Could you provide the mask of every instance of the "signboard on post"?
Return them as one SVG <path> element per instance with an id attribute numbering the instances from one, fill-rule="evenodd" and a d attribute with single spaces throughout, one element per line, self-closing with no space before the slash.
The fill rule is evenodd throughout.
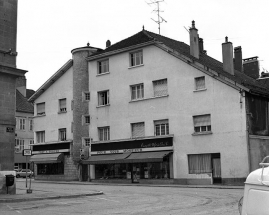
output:
<path id="1" fill-rule="evenodd" d="M 22 155 L 25 156 L 31 156 L 32 154 L 32 150 L 30 149 L 25 149 L 22 151 Z"/>

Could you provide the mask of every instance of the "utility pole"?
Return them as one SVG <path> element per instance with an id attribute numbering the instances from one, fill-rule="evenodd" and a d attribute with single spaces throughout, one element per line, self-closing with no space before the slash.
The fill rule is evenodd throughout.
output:
<path id="1" fill-rule="evenodd" d="M 153 10 L 153 12 L 156 12 L 158 17 L 158 20 L 157 21 L 151 18 L 152 20 L 158 24 L 159 35 L 160 33 L 160 24 L 163 22 L 167 22 L 164 18 L 160 16 L 160 12 L 164 12 L 165 11 L 160 11 L 159 3 L 162 2 L 164 2 L 164 0 L 150 0 L 149 4 L 147 1 L 147 3 L 148 5 L 155 4 L 157 5 L 157 9 Z"/>

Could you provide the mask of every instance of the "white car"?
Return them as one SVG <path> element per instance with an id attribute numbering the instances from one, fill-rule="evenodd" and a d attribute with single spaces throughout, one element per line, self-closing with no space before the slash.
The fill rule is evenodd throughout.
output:
<path id="1" fill-rule="evenodd" d="M 18 170 L 16 173 L 16 178 L 22 177 L 26 177 L 26 173 L 27 175 L 27 177 L 32 177 L 33 176 L 33 172 L 29 169 L 25 170 L 27 169 L 20 169 L 22 170 Z"/>

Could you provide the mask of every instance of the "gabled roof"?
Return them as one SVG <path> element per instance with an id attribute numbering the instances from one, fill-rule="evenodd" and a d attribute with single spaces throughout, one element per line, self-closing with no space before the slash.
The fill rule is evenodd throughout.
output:
<path id="1" fill-rule="evenodd" d="M 248 91 L 253 93 L 257 93 L 265 96 L 269 96 L 269 90 L 265 86 L 261 86 L 256 80 L 247 75 L 242 72 L 235 70 L 233 75 L 223 70 L 223 64 L 217 60 L 211 57 L 204 53 L 200 53 L 199 59 L 193 57 L 190 53 L 190 46 L 182 42 L 151 32 L 144 30 L 117 43 L 114 44 L 102 51 L 100 51 L 89 57 L 88 56 L 88 60 L 93 60 L 98 58 L 98 56 L 102 57 L 108 55 L 116 54 L 129 48 L 136 47 L 140 44 L 156 45 L 164 48 L 167 52 L 179 57 L 180 58 L 185 58 L 187 63 L 193 66 L 197 64 L 202 68 L 195 66 L 197 68 L 208 73 L 212 74 L 211 76 L 217 79 L 222 79 L 231 84 L 235 85 L 240 88 L 243 88 Z"/>
<path id="2" fill-rule="evenodd" d="M 33 102 L 45 91 L 56 81 L 70 68 L 71 68 L 73 64 L 73 60 L 69 60 L 55 73 L 37 90 L 28 100 L 29 102 Z"/>
<path id="3" fill-rule="evenodd" d="M 16 91 L 16 112 L 35 113 L 34 112 L 34 107 L 32 103 L 28 102 L 28 99 L 21 94 L 17 89 Z"/>

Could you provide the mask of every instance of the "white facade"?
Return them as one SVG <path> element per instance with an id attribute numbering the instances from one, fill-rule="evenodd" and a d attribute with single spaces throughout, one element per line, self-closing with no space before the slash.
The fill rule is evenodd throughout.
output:
<path id="1" fill-rule="evenodd" d="M 110 126 L 110 140 L 114 140 L 127 139 L 131 137 L 131 123 L 145 122 L 145 137 L 154 136 L 154 120 L 169 119 L 169 134 L 173 134 L 173 178 L 187 180 L 199 178 L 207 178 L 210 180 L 211 176 L 207 174 L 189 174 L 188 167 L 188 154 L 220 153 L 221 167 L 221 178 L 245 178 L 248 174 L 247 136 L 246 131 L 245 99 L 241 98 L 238 90 L 210 76 L 177 58 L 155 46 L 151 45 L 137 50 L 143 50 L 143 65 L 130 68 L 129 52 L 125 52 L 106 57 L 105 59 L 109 59 L 109 73 L 98 75 L 98 61 L 103 59 L 89 61 L 89 90 L 91 94 L 91 99 L 89 103 L 89 112 L 91 116 L 90 131 L 90 136 L 94 141 L 98 141 L 98 127 Z M 193 116 L 210 114 L 211 118 L 211 133 L 194 135 L 194 127 Z M 167 79 L 168 95 L 160 97 L 154 97 L 153 86 L 153 81 Z M 131 90 L 129 86 L 144 83 L 144 99 L 135 101 L 131 101 Z M 109 90 L 109 105 L 98 107 L 98 92 L 106 90 Z M 195 78 L 205 76 L 205 89 L 196 91 L 195 88 Z"/>
<path id="2" fill-rule="evenodd" d="M 73 114 L 71 109 L 71 105 L 73 97 L 73 70 L 71 66 L 62 76 L 57 80 L 35 100 L 34 113 L 35 119 L 34 117 L 34 121 L 35 127 L 34 128 L 35 134 L 39 131 L 45 131 L 45 142 L 54 142 L 59 140 L 59 129 L 66 128 L 66 140 L 73 140 L 73 135 L 71 130 L 72 126 L 73 118 Z M 45 102 L 45 114 L 40 116 L 37 115 L 37 104 L 41 103 Z M 59 105 L 59 99 L 66 99 L 66 112 L 60 112 Z M 37 143 L 37 139 L 35 135 L 35 143 Z"/>

